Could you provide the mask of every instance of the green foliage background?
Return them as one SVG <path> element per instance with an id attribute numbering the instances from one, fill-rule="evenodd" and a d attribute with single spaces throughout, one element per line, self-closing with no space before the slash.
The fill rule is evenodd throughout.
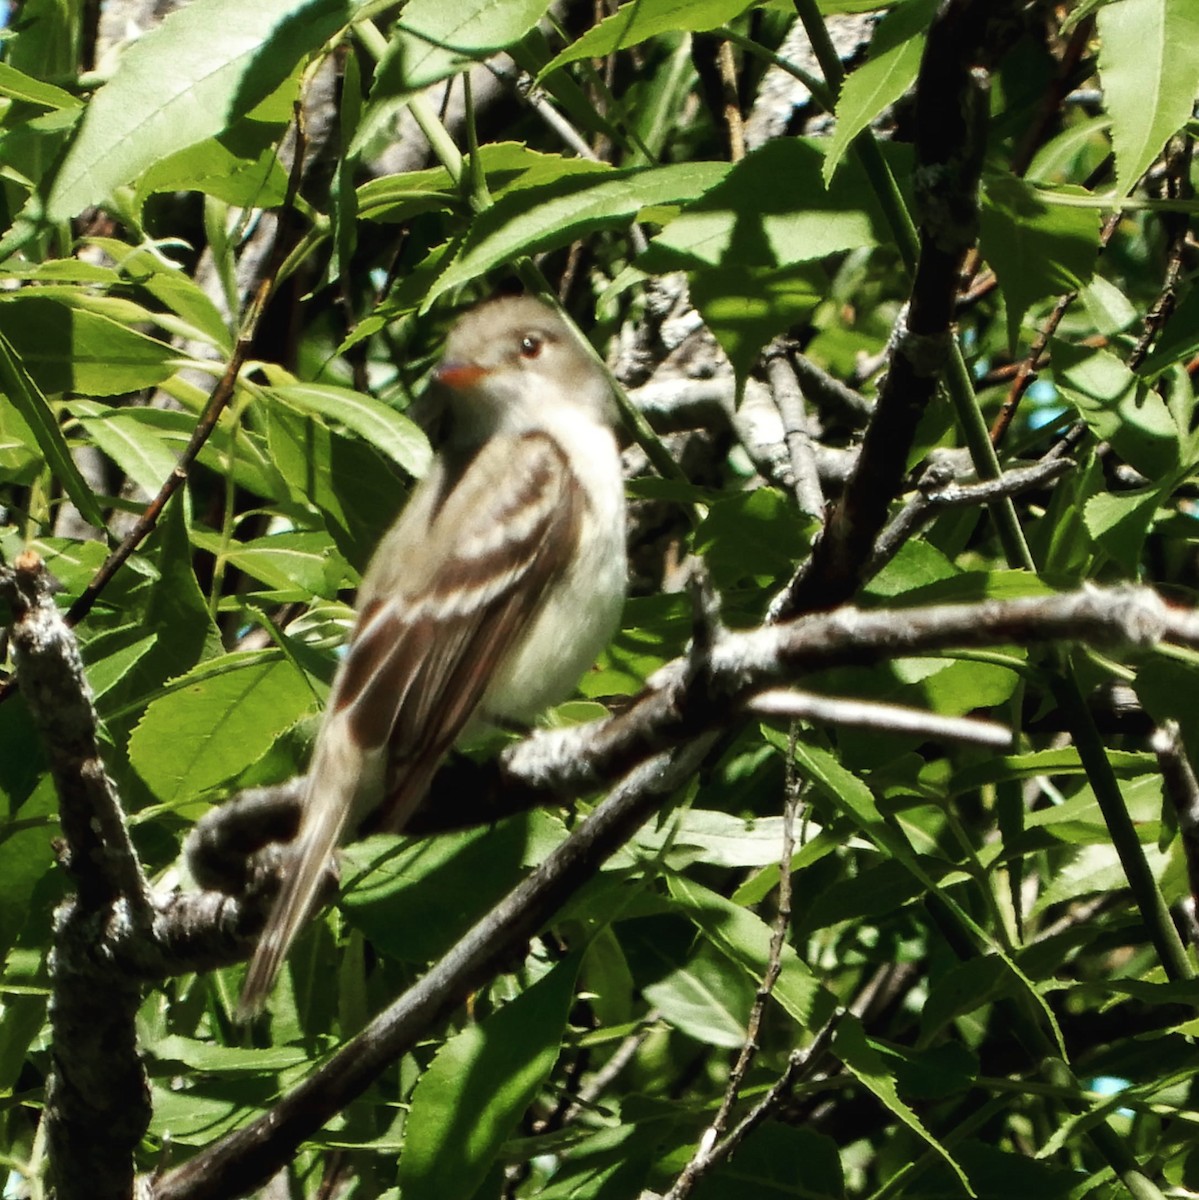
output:
<path id="1" fill-rule="evenodd" d="M 27 0 L 8 29 L 0 71 L 0 548 L 36 547 L 74 600 L 175 463 L 244 326 L 254 230 L 285 204 L 289 174 L 278 157 L 297 103 L 332 82 L 328 136 L 308 130 L 314 162 L 286 219 L 296 235 L 234 397 L 158 526 L 78 628 L 109 755 L 146 866 L 163 890 L 177 884 L 179 846 L 195 819 L 234 790 L 301 770 L 360 570 L 430 455 L 409 413 L 455 311 L 509 278 L 567 284 L 566 303 L 599 345 L 642 312 L 655 276 L 685 271 L 694 303 L 742 378 L 771 337 L 793 330 L 810 360 L 874 395 L 858 364 L 883 352 L 910 287 L 910 102 L 932 4 L 638 0 L 592 26 L 571 11 L 560 29 L 542 0 L 411 0 L 402 7 L 331 0 L 192 0 L 90 74 L 88 13 L 73 2 Z M 826 673 L 813 687 L 958 715 L 986 710 L 1018 731 L 1011 754 L 941 746 L 916 738 L 752 722 L 732 728 L 719 761 L 593 880 L 521 962 L 478 994 L 441 1037 L 403 1060 L 295 1162 L 305 1196 L 337 1165 L 361 1196 L 616 1198 L 667 1191 L 715 1114 L 768 958 L 786 790 L 802 791 L 786 948 L 737 1113 L 754 1104 L 830 1021 L 831 1044 L 733 1158 L 707 1174 L 698 1196 L 1125 1196 L 1132 1162 L 1151 1196 L 1197 1191 L 1193 960 L 1162 963 L 1152 914 L 1132 899 L 1097 795 L 1112 781 L 1163 900 L 1177 912 L 1190 900 L 1182 843 L 1142 725 L 1104 732 L 1102 774 L 1055 726 L 1059 661 L 1040 648 L 1010 646 Z M 990 420 L 1059 294 L 1077 292 L 1001 451 L 1003 461 L 1040 456 L 1075 421 L 1086 425 L 1073 474 L 1018 506 L 1036 570 L 1008 562 L 985 509 L 948 511 L 865 586 L 863 606 L 972 601 L 1134 578 L 1195 600 L 1194 375 L 1199 337 L 1191 222 L 1193 104 L 1199 88 L 1199 11 L 1190 0 L 1035 5 L 993 71 L 975 287 L 958 311 L 974 411 Z M 549 810 L 422 842 L 371 841 L 348 849 L 342 904 L 306 935 L 264 1021 L 244 1030 L 230 1018 L 240 969 L 174 980 L 146 997 L 139 1026 L 156 1108 L 140 1165 L 179 1160 L 251 1118 L 409 982 L 569 831 L 574 814 Z M 42 1188 L 40 1108 L 48 1064 L 45 955 L 64 874 L 54 866 L 55 799 L 19 694 L 0 704 L 0 784 L 8 814 L 0 841 L 0 1149 L 15 1187 Z M 779 137 L 730 165 L 723 127 L 694 67 L 718 38 L 734 46 L 743 95 L 750 98 L 798 10 L 811 21 L 877 7 L 882 19 L 836 99 L 832 133 Z M 806 549 L 814 523 L 726 448 L 716 477 L 672 486 L 702 517 L 678 539 L 705 557 L 732 625 L 756 625 Z M 514 95 L 480 112 L 456 146 L 423 89 L 503 47 L 604 161 L 580 159 Z M 686 643 L 688 605 L 645 581 L 586 696 L 628 695 Z M 1196 661 L 1181 651 L 1125 662 L 1080 649 L 1069 657 L 1083 688 L 1129 684 L 1152 720 L 1177 719 L 1194 745 Z M 438 166 L 371 176 L 403 110 L 430 134 Z M 960 411 L 943 395 L 925 414 L 913 459 L 964 443 Z M 591 1100 L 574 1101 L 622 1047 L 629 1060 Z M 809 79 L 815 98 L 833 107 L 836 82 Z M 1101 253 L 1101 219 L 1118 209 L 1122 219 Z"/>

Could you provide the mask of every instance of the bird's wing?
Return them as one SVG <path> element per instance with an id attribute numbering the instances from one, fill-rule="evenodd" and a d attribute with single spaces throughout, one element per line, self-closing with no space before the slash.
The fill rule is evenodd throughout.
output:
<path id="1" fill-rule="evenodd" d="M 417 495 L 380 547 L 364 582 L 359 619 L 332 692 L 310 774 L 294 858 L 247 972 L 239 1009 L 248 1016 L 260 1007 L 294 938 L 314 908 L 329 859 L 348 822 L 359 820 L 364 791 L 370 803 L 383 799 L 365 818 L 371 829 L 398 831 L 420 800 L 438 764 L 474 712 L 496 670 L 537 611 L 547 588 L 569 565 L 574 552 L 582 499 L 563 453 L 548 434 L 531 432 L 489 439 L 449 489 Z M 386 555 L 400 558 L 404 571 L 389 570 Z"/>

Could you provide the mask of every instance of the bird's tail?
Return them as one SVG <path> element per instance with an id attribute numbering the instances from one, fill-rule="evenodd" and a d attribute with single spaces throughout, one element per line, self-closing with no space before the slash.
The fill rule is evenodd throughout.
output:
<path id="1" fill-rule="evenodd" d="M 318 902 L 325 873 L 350 816 L 359 787 L 361 755 L 338 753 L 346 745 L 342 739 L 322 737 L 317 757 L 310 772 L 303 805 L 301 824 L 280 890 L 249 965 L 238 1004 L 237 1016 L 242 1022 L 258 1014 L 297 935 L 312 914 Z"/>

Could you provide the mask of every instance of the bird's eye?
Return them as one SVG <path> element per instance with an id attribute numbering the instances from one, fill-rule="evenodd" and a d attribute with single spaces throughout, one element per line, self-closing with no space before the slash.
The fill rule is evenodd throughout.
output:
<path id="1" fill-rule="evenodd" d="M 529 333 L 522 336 L 519 343 L 519 351 L 522 358 L 529 359 L 536 359 L 540 354 L 544 344 L 544 339 L 537 334 Z"/>

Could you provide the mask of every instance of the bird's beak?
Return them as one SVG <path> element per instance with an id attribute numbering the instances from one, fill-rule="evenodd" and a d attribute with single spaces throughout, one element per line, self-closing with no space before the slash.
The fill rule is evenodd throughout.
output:
<path id="1" fill-rule="evenodd" d="M 456 391 L 468 389 L 476 384 L 489 373 L 488 369 L 469 362 L 443 361 L 436 370 L 434 377 L 439 384 Z"/>

